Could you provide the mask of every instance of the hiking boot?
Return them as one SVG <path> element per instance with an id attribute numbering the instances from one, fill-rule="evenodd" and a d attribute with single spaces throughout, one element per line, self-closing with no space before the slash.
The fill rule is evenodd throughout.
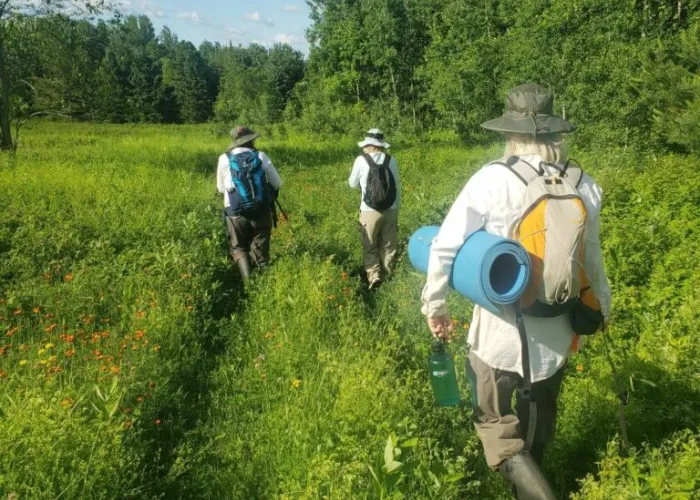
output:
<path id="1" fill-rule="evenodd" d="M 499 468 L 499 472 L 511 483 L 518 500 L 556 500 L 550 486 L 542 473 L 530 454 L 525 451 L 521 452 L 505 460 Z"/>
<path id="2" fill-rule="evenodd" d="M 237 260 L 237 262 L 240 274 L 243 281 L 247 281 L 249 279 L 251 272 L 251 268 L 250 263 L 248 257 L 242 257 Z"/>

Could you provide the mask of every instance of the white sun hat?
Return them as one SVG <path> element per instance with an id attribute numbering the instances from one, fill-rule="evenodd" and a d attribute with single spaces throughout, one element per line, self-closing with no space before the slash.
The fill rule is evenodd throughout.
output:
<path id="1" fill-rule="evenodd" d="M 384 137 L 383 133 L 380 129 L 376 128 L 372 128 L 367 132 L 364 140 L 358 143 L 358 146 L 361 148 L 370 145 L 386 149 L 390 147 L 390 143 L 384 142 Z"/>

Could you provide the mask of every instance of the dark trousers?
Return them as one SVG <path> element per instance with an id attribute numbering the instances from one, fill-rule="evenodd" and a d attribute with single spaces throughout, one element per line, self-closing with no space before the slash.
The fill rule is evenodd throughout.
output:
<path id="1" fill-rule="evenodd" d="M 271 214 L 268 212 L 256 218 L 248 218 L 237 215 L 230 215 L 226 214 L 225 218 L 229 240 L 229 251 L 235 262 L 250 255 L 257 266 L 265 266 L 269 262 L 270 246 L 270 241 L 272 226 L 272 221 Z"/>
<path id="2" fill-rule="evenodd" d="M 472 390 L 473 421 L 478 434 L 482 442 L 487 462 L 490 467 L 497 469 L 504 460 L 514 455 L 523 449 L 529 421 L 529 408 L 528 401 L 515 392 L 522 381 L 522 377 L 516 373 L 492 368 L 471 352 L 467 361 L 467 373 Z M 556 427 L 557 401 L 565 370 L 565 365 L 547 379 L 532 384 L 532 389 L 537 405 L 537 417 L 535 434 L 532 451 L 540 459 L 545 446 L 553 440 Z M 514 392 L 516 394 L 514 411 L 512 401 Z"/>

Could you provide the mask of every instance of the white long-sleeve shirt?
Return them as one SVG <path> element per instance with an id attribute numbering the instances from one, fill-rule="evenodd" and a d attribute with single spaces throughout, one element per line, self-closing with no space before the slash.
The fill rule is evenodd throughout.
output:
<path id="1" fill-rule="evenodd" d="M 513 173 L 498 165 L 487 165 L 473 175 L 455 201 L 431 247 L 427 280 L 422 296 L 423 313 L 432 317 L 448 313 L 445 300 L 449 285 L 449 279 L 456 254 L 470 235 L 481 228 L 498 236 L 509 237 L 511 228 L 523 212 L 525 186 Z M 498 316 L 475 304 L 468 337 L 472 352 L 491 367 L 522 374 L 521 345 L 519 334 L 512 311 L 507 312 L 505 317 Z M 532 382 L 551 377 L 564 363 L 569 354 L 574 335 L 567 314 L 550 319 L 524 315 L 529 348 Z M 610 290 L 604 268 L 599 238 L 600 224 L 599 216 L 602 203 L 602 190 L 585 172 L 577 190 L 588 212 L 585 230 L 585 254 L 584 269 L 601 304 L 603 315 L 609 317 L 611 305 Z M 528 155 L 521 158 L 535 166 L 541 163 L 540 156 Z"/>
<path id="2" fill-rule="evenodd" d="M 370 167 L 364 157 L 359 155 L 355 161 L 348 181 L 351 188 L 360 188 L 362 197 L 360 211 L 375 211 L 364 202 L 364 198 L 369 171 Z M 389 164 L 389 168 L 393 176 L 396 187 L 396 200 L 389 209 L 397 209 L 401 207 L 400 185 L 398 165 L 396 158 L 392 156 Z M 369 153 L 377 165 L 381 165 L 384 162 L 386 153 L 382 152 Z"/>
<path id="3" fill-rule="evenodd" d="M 224 208 L 231 206 L 230 193 L 235 192 L 235 187 L 230 170 L 230 163 L 227 154 L 223 154 L 219 157 L 217 171 L 217 188 L 218 192 L 224 195 Z M 262 163 L 262 167 L 269 183 L 275 190 L 279 190 L 282 186 L 282 180 L 268 156 L 262 152 L 257 152 Z M 253 151 L 252 149 L 238 147 L 230 151 L 235 155 L 245 152 Z"/>

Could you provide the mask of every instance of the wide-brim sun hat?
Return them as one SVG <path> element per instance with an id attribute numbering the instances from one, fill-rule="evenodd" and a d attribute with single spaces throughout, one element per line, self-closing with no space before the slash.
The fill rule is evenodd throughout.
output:
<path id="1" fill-rule="evenodd" d="M 381 130 L 376 128 L 371 128 L 366 134 L 366 136 L 363 141 L 358 142 L 358 147 L 363 148 L 370 145 L 386 149 L 390 147 L 390 144 L 384 141 L 384 135 Z"/>
<path id="2" fill-rule="evenodd" d="M 506 96 L 505 112 L 502 116 L 485 122 L 481 124 L 483 128 L 503 133 L 532 134 L 533 136 L 550 134 L 567 133 L 573 132 L 577 128 L 573 124 L 560 117 L 553 114 L 553 95 L 545 88 L 536 84 L 525 84 L 511 89 Z"/>
<path id="3" fill-rule="evenodd" d="M 248 143 L 252 141 L 261 135 L 247 127 L 240 126 L 232 129 L 230 133 L 233 142 L 229 148 L 232 149 L 243 145 Z"/>

